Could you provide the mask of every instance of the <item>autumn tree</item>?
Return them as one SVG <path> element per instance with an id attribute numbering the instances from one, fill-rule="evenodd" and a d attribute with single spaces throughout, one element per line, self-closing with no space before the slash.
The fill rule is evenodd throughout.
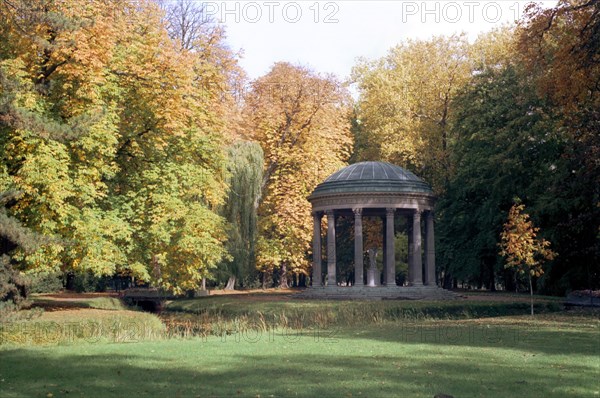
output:
<path id="1" fill-rule="evenodd" d="M 276 63 L 269 73 L 253 82 L 245 99 L 244 116 L 244 126 L 247 136 L 261 145 L 265 160 L 259 207 L 259 237 L 257 245 L 257 268 L 266 274 L 278 268 L 281 286 L 287 286 L 289 273 L 308 275 L 309 271 L 308 253 L 312 234 L 312 222 L 309 203 L 306 198 L 320 181 L 343 165 L 348 158 L 352 143 L 350 132 L 347 91 L 334 79 L 317 75 L 305 68 L 285 63 Z"/>
<path id="2" fill-rule="evenodd" d="M 115 210 L 101 204 L 108 191 L 107 180 L 114 176 L 116 169 L 113 161 L 117 140 L 116 115 L 114 106 L 104 95 L 111 90 L 101 66 L 106 63 L 110 49 L 106 46 L 115 32 L 102 23 L 113 15 L 99 4 L 87 8 L 83 2 L 74 2 L 68 7 L 61 3 L 52 1 L 37 2 L 33 5 L 16 1 L 0 3 L 3 24 L 0 55 L 1 115 L 1 152 L 5 183 L 19 194 L 19 198 L 7 204 L 7 214 L 41 235 L 57 237 L 31 253 L 18 246 L 12 253 L 13 259 L 28 269 L 88 269 L 98 274 L 110 273 L 126 266 L 125 243 L 129 238 L 129 228 L 117 216 Z M 99 20 L 98 25 L 90 24 L 93 14 Z"/>
<path id="3" fill-rule="evenodd" d="M 441 186 L 448 167 L 448 135 L 451 100 L 457 91 L 463 86 L 470 76 L 471 69 L 468 57 L 468 43 L 465 36 L 454 35 L 450 37 L 438 37 L 425 41 L 407 41 L 391 49 L 386 57 L 372 62 L 362 61 L 353 70 L 354 79 L 358 82 L 359 94 L 357 117 L 359 122 L 356 142 L 357 160 L 385 160 L 406 167 L 429 179 L 437 189 Z"/>
<path id="4" fill-rule="evenodd" d="M 122 134 L 119 143 L 116 160 L 120 170 L 113 182 L 114 198 L 130 224 L 136 244 L 130 255 L 132 262 L 146 266 L 154 283 L 175 292 L 197 288 L 208 271 L 215 268 L 226 253 L 223 243 L 226 239 L 225 220 L 217 213 L 226 198 L 226 158 L 223 146 L 223 126 L 222 113 L 210 106 L 214 101 L 206 99 L 218 95 L 202 84 L 198 74 L 198 54 L 182 48 L 170 38 L 162 23 L 162 14 L 154 4 L 150 3 L 145 7 L 131 14 L 125 38 L 128 44 L 114 69 L 127 72 L 118 74 L 121 91 L 119 103 L 124 111 L 120 118 Z"/>
<path id="5" fill-rule="evenodd" d="M 21 197 L 5 206 L 6 213 L 40 235 L 54 238 L 33 253 L 16 248 L 9 253 L 20 267 L 27 270 L 59 268 L 64 271 L 92 272 L 100 276 L 120 272 L 176 292 L 195 288 L 207 270 L 216 267 L 225 254 L 225 220 L 217 213 L 226 195 L 226 157 L 222 146 L 224 134 L 223 111 L 212 106 L 220 95 L 217 88 L 202 79 L 213 81 L 222 66 L 208 67 L 212 61 L 199 58 L 203 51 L 188 51 L 169 37 L 161 10 L 151 1 L 127 2 L 109 0 L 100 2 L 44 0 L 33 4 L 17 0 L 0 2 L 1 31 L 0 62 L 1 103 L 0 110 L 0 153 L 6 185 L 19 192 Z"/>
<path id="6" fill-rule="evenodd" d="M 169 36 L 181 49 L 192 57 L 195 86 L 195 91 L 194 95 L 201 99 L 212 112 L 218 114 L 224 133 L 224 137 L 230 144 L 239 139 L 240 103 L 247 78 L 245 73 L 238 63 L 240 55 L 232 52 L 226 42 L 226 33 L 224 28 L 213 20 L 211 16 L 206 12 L 206 4 L 193 0 L 156 0 L 164 13 L 163 20 Z"/>
<path id="7" fill-rule="evenodd" d="M 214 32 L 218 30 L 212 20 L 205 11 L 206 5 L 192 0 L 158 0 L 158 4 L 165 10 L 165 14 L 166 28 L 171 38 L 177 42 L 182 48 L 188 50 L 201 49 L 203 43 L 212 37 Z"/>
<path id="8" fill-rule="evenodd" d="M 360 96 L 357 105 L 356 115 L 354 160 L 385 160 L 413 170 L 430 182 L 437 193 L 441 192 L 452 171 L 449 147 L 454 139 L 451 135 L 452 116 L 454 109 L 452 101 L 474 75 L 489 67 L 498 66 L 509 56 L 512 41 L 511 28 L 506 27 L 481 35 L 474 44 L 469 43 L 465 35 L 440 36 L 427 40 L 408 40 L 392 48 L 385 57 L 372 61 L 361 60 L 353 69 L 353 80 L 357 83 Z"/>
<path id="9" fill-rule="evenodd" d="M 544 272 L 542 266 L 543 262 L 547 260 L 551 260 L 557 255 L 549 247 L 551 243 L 542 238 L 536 237 L 540 229 L 533 226 L 528 214 L 524 212 L 525 205 L 515 203 L 511 208 L 501 234 L 500 251 L 500 255 L 506 258 L 505 268 L 516 268 L 520 274 L 527 274 L 529 284 L 530 296 L 531 315 L 534 316 L 532 277 L 540 277 Z"/>

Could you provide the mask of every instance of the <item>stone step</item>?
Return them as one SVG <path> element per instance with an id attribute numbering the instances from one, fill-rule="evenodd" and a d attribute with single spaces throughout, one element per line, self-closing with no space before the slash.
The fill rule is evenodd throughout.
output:
<path id="1" fill-rule="evenodd" d="M 382 300 L 386 299 L 409 300 L 452 300 L 461 298 L 456 293 L 442 289 L 436 286 L 384 287 L 364 287 L 366 286 L 355 287 L 326 286 L 328 287 L 314 287 L 308 288 L 302 292 L 293 295 L 294 298 L 307 299 L 333 299 Z"/>

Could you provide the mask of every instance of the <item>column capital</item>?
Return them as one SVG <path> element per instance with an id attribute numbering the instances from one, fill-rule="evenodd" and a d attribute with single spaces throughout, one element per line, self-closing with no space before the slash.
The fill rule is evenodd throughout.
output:
<path id="1" fill-rule="evenodd" d="M 323 214 L 323 212 L 321 211 L 312 211 L 311 213 L 313 217 L 316 217 L 321 218 Z"/>
<path id="2" fill-rule="evenodd" d="M 362 213 L 363 209 L 361 208 L 353 208 L 352 210 L 356 218 L 357 217 L 362 215 Z"/>
<path id="3" fill-rule="evenodd" d="M 417 218 L 420 218 L 424 211 L 421 209 L 415 209 L 413 216 Z"/>
<path id="4" fill-rule="evenodd" d="M 395 214 L 396 209 L 394 208 L 386 208 L 386 214 L 387 216 L 391 216 Z"/>
<path id="5" fill-rule="evenodd" d="M 335 213 L 334 214 L 334 210 L 326 210 L 325 213 L 328 217 L 333 217 Z"/>

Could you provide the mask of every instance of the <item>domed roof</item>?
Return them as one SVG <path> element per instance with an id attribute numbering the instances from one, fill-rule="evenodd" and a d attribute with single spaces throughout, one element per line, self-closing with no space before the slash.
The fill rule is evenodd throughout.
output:
<path id="1" fill-rule="evenodd" d="M 333 194 L 350 193 L 416 193 L 433 194 L 431 187 L 413 173 L 401 167 L 385 162 L 360 162 L 343 168 L 331 175 L 323 182 L 317 186 L 308 200 Z"/>

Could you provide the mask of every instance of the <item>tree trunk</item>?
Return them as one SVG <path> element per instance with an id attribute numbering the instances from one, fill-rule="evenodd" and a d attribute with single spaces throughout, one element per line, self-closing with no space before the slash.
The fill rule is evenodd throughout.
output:
<path id="1" fill-rule="evenodd" d="M 501 278 L 504 286 L 504 290 L 508 291 L 506 292 L 511 292 L 515 290 L 513 279 L 513 273 L 511 269 L 505 268 L 507 269 L 503 269 Z"/>
<path id="2" fill-rule="evenodd" d="M 452 289 L 452 277 L 450 273 L 446 272 L 445 273 L 443 279 L 443 288 L 446 289 Z"/>
<path id="3" fill-rule="evenodd" d="M 151 260 L 152 272 L 153 280 L 154 278 L 153 284 L 154 286 L 158 286 L 157 282 L 161 277 L 161 268 L 160 264 L 156 255 L 153 255 Z"/>
<path id="4" fill-rule="evenodd" d="M 497 291 L 496 287 L 494 274 L 493 273 L 490 277 L 489 284 L 489 288 L 488 288 L 491 292 L 495 292 Z"/>
<path id="5" fill-rule="evenodd" d="M 280 267 L 280 283 L 279 287 L 282 288 L 287 288 L 289 287 L 287 277 L 287 264 L 284 262 L 283 261 Z"/>
<path id="6" fill-rule="evenodd" d="M 302 274 L 299 276 L 299 280 L 298 287 L 307 287 L 307 279 L 306 275 Z"/>
<path id="7" fill-rule="evenodd" d="M 236 277 L 232 275 L 233 276 L 230 276 L 227 283 L 225 287 L 225 290 L 235 290 Z"/>
<path id="8" fill-rule="evenodd" d="M 531 316 L 534 316 L 533 296 L 532 283 L 531 272 L 528 272 L 529 278 L 530 297 L 530 302 Z"/>
<path id="9" fill-rule="evenodd" d="M 263 284 L 262 286 L 263 290 L 273 286 L 273 284 L 274 284 L 272 271 L 266 271 L 262 273 L 263 279 Z"/>
<path id="10" fill-rule="evenodd" d="M 486 288 L 490 291 L 496 291 L 495 280 L 495 270 L 496 260 L 495 256 L 487 256 L 484 260 L 485 268 L 485 277 L 484 279 Z"/>
<path id="11" fill-rule="evenodd" d="M 206 278 L 204 277 L 203 276 L 201 284 L 201 288 L 202 290 L 206 290 Z"/>
<path id="12" fill-rule="evenodd" d="M 73 272 L 69 272 L 68 274 L 67 272 L 66 278 L 65 289 L 71 291 L 75 290 L 74 282 L 75 278 L 75 276 Z"/>

